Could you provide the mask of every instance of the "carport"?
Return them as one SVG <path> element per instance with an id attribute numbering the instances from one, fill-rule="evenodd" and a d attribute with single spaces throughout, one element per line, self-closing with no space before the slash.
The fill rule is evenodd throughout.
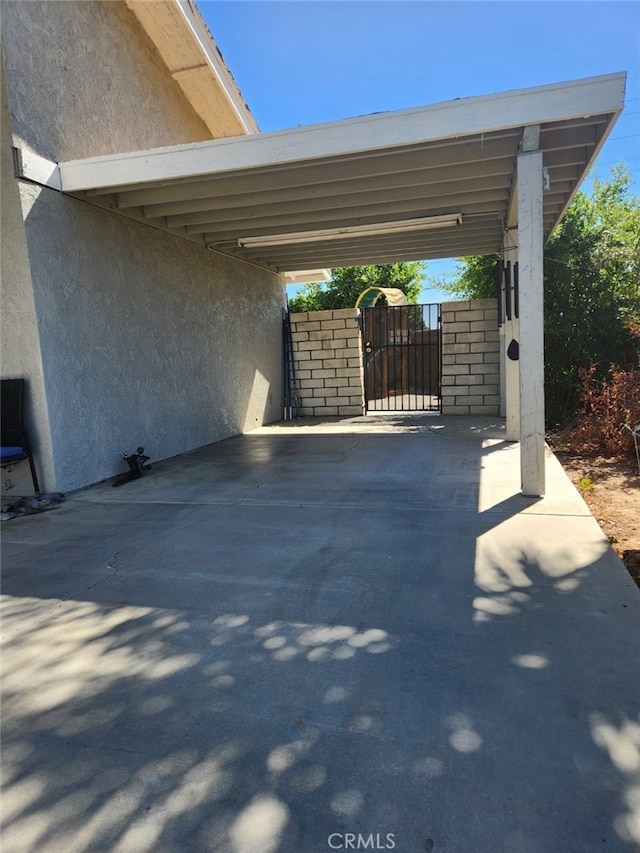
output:
<path id="1" fill-rule="evenodd" d="M 500 284 L 505 315 L 503 393 L 508 439 L 521 441 L 521 489 L 526 496 L 544 495 L 543 282 L 543 247 L 600 151 L 624 105 L 624 72 L 481 97 L 461 99 L 403 111 L 369 115 L 328 124 L 52 164 L 23 150 L 20 167 L 22 176 L 39 181 L 239 259 L 282 273 L 324 267 L 497 253 L 518 273 L 517 289 L 508 280 Z"/>

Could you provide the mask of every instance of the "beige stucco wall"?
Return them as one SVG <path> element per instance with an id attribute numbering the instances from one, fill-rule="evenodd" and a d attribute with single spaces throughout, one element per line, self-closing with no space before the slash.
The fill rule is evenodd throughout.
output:
<path id="1" fill-rule="evenodd" d="M 129 151 L 208 139 L 212 136 L 186 100 L 131 11 L 119 0 L 1 0 L 0 19 L 14 136 L 45 158 L 56 161 Z"/>
<path id="2" fill-rule="evenodd" d="M 56 193 L 32 187 L 24 189 L 26 225 L 54 450 L 56 488 L 68 491 L 121 470 L 120 455 L 142 443 L 154 459 L 162 459 L 260 425 L 278 418 L 281 404 L 281 287 L 275 275 L 207 251 L 189 242 Z"/>
<path id="3" fill-rule="evenodd" d="M 35 393 L 38 418 L 34 437 L 39 446 L 43 489 L 69 491 L 126 470 L 121 455 L 142 444 L 155 462 L 279 418 L 282 404 L 282 284 L 276 275 L 82 201 L 13 177 L 6 126 L 3 141 L 3 200 L 12 198 L 10 223 L 2 238 L 12 245 L 3 263 L 2 309 L 8 311 L 2 343 L 3 375 L 26 375 Z M 15 141 L 25 140 L 42 156 L 57 159 L 184 142 L 204 137 L 203 126 L 136 27 L 134 18 L 122 2 L 2 3 L 2 38 L 7 50 L 8 93 Z"/>
<path id="4" fill-rule="evenodd" d="M 0 119 L 1 142 L 0 161 L 0 288 L 1 300 L 0 323 L 0 340 L 2 344 L 2 377 L 29 377 L 27 419 L 39 476 L 51 481 L 52 475 L 48 420 L 39 338 L 24 224 L 22 216 L 18 183 L 14 179 L 10 126 L 3 65 L 0 61 L 2 101 Z M 24 495 L 34 491 L 27 462 L 2 470 L 2 495 L 8 499 L 13 495 Z"/>

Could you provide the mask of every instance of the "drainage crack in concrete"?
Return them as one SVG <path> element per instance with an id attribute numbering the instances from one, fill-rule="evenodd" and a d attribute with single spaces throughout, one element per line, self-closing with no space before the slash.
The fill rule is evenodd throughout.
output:
<path id="1" fill-rule="evenodd" d="M 39 617 L 34 617 L 34 622 L 38 622 L 48 618 L 60 611 L 67 602 L 72 601 L 77 598 L 76 592 L 68 591 L 65 595 L 59 599 L 57 605 L 49 609 Z M 109 573 L 92 584 L 83 588 L 83 593 L 97 586 L 117 574 L 119 570 L 119 566 L 115 565 L 114 562 L 120 551 L 116 551 L 111 558 L 107 562 L 106 567 L 114 570 Z"/>
<path id="2" fill-rule="evenodd" d="M 120 551 L 116 551 L 106 564 L 106 569 L 112 569 L 112 571 L 93 583 L 83 588 L 82 592 L 86 592 L 118 574 L 119 568 L 114 562 Z M 72 592 L 68 592 L 64 597 L 60 599 L 58 604 L 44 615 L 43 618 L 45 618 L 60 610 L 66 603 L 77 598 L 76 594 Z"/>
<path id="3" fill-rule="evenodd" d="M 92 589 L 113 577 L 119 572 L 119 566 L 115 564 L 116 557 L 120 554 L 117 550 L 106 564 L 106 568 L 112 570 L 103 577 L 86 587 L 84 591 Z"/>
<path id="4" fill-rule="evenodd" d="M 266 478 L 262 481 L 253 486 L 253 487 L 249 493 L 243 497 L 237 499 L 236 501 L 230 502 L 230 505 L 240 505 L 246 501 L 251 499 L 251 495 L 254 494 L 265 485 L 273 480 L 276 474 L 272 474 Z"/>
<path id="5" fill-rule="evenodd" d="M 112 746 L 113 745 L 105 746 L 80 742 L 76 742 L 75 746 L 80 748 L 92 750 L 98 750 L 108 752 L 113 752 L 124 753 L 134 755 L 142 755 L 144 751 Z"/>
<path id="6" fill-rule="evenodd" d="M 350 453 L 351 453 L 367 441 L 370 440 L 370 436 L 365 436 L 360 439 L 356 441 L 353 445 L 347 448 L 342 455 L 341 459 L 338 461 L 343 462 L 347 460 Z"/>

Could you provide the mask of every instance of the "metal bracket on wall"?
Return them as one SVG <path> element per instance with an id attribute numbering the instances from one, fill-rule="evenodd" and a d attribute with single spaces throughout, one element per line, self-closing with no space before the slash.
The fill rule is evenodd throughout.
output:
<path id="1" fill-rule="evenodd" d="M 16 176 L 53 189 L 58 191 L 62 190 L 61 176 L 58 164 L 48 160 L 23 147 L 13 147 L 14 168 Z"/>

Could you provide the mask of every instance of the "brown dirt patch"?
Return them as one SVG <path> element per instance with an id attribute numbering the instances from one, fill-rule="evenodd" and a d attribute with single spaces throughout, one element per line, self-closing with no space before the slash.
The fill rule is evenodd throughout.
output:
<path id="1" fill-rule="evenodd" d="M 602 457 L 590 458 L 577 456 L 565 448 L 552 445 L 552 448 L 567 474 L 582 496 L 618 555 L 640 588 L 640 476 L 635 464 Z"/>

